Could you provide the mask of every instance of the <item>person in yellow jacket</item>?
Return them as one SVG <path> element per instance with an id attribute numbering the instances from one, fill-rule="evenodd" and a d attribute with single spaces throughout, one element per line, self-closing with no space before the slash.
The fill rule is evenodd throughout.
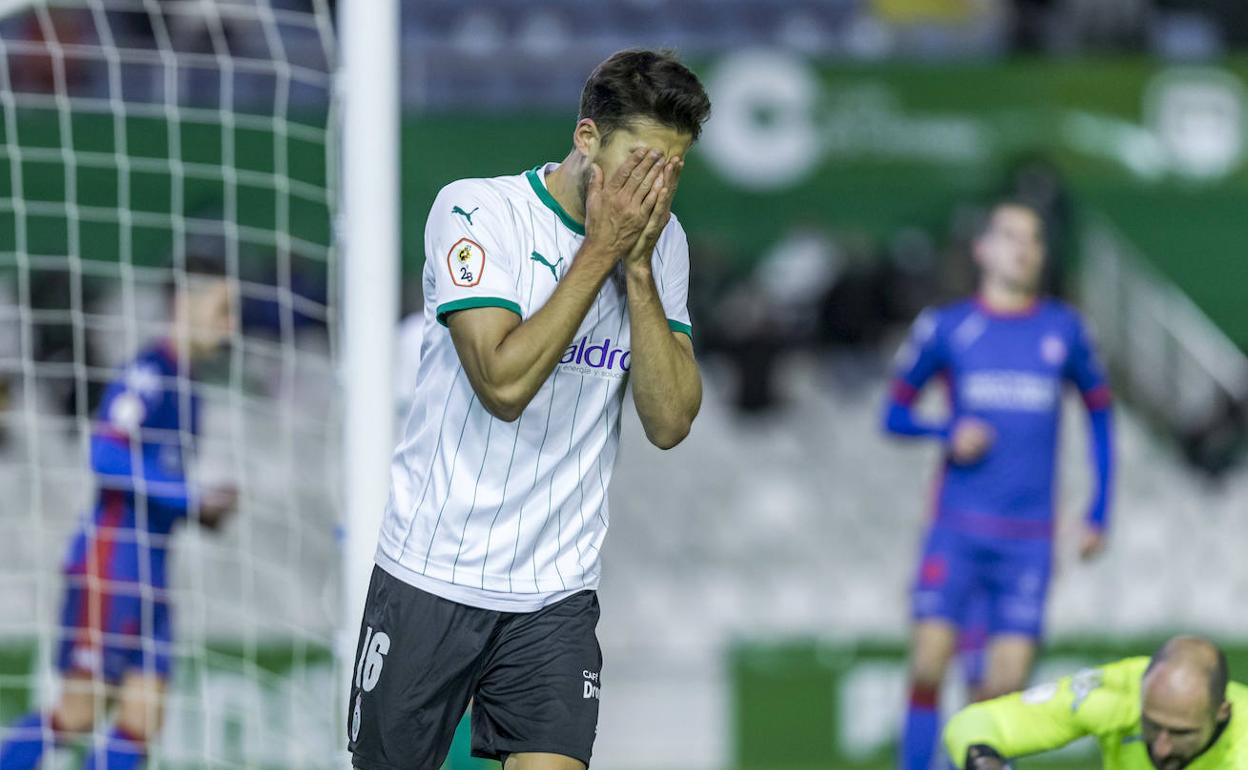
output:
<path id="1" fill-rule="evenodd" d="M 1056 749 L 1084 736 L 1093 736 L 1100 745 L 1104 770 L 1248 770 L 1248 686 L 1230 682 L 1225 654 L 1210 641 L 1182 635 L 1166 642 L 1151 659 L 1138 656 L 1080 672 L 1055 683 L 972 705 L 958 713 L 946 726 L 943 739 L 950 759 L 960 770 L 1009 770 L 1009 759 Z"/>

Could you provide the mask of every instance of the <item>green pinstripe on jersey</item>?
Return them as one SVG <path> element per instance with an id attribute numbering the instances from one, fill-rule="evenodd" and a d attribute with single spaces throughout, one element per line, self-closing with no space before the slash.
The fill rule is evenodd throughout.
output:
<path id="1" fill-rule="evenodd" d="M 436 461 L 442 440 L 442 428 L 445 424 L 447 409 L 454 391 L 454 384 L 459 378 L 459 373 L 456 373 L 455 379 L 452 383 L 452 388 L 448 390 L 442 413 L 442 422 L 439 428 L 437 442 L 430 458 L 430 462 L 425 474 L 425 484 L 419 499 L 412 509 L 411 514 L 412 518 L 407 529 L 403 543 L 403 547 L 406 551 L 411 536 L 416 513 L 426 496 L 432 480 L 433 465 Z"/>
<path id="2" fill-rule="evenodd" d="M 506 492 L 510 479 L 519 439 L 520 425 L 524 418 L 523 412 L 516 424 L 516 431 L 503 484 L 503 492 L 488 531 L 485 548 L 487 556 L 489 552 L 494 528 L 506 501 Z M 485 585 L 485 572 L 488 565 L 488 559 L 482 559 L 481 586 Z M 462 538 L 461 540 L 461 554 L 462 552 Z"/>
<path id="3" fill-rule="evenodd" d="M 447 482 L 448 486 L 453 486 L 455 471 L 458 465 L 464 434 L 473 411 L 474 406 L 478 406 L 478 401 L 475 395 L 470 399 L 463 421 L 452 459 L 451 467 Z M 448 494 L 443 500 L 438 512 L 425 556 L 425 564 L 427 568 L 429 556 L 447 505 L 451 498 Z M 487 452 L 482 455 L 488 453 L 488 438 L 487 441 Z"/>
<path id="4" fill-rule="evenodd" d="M 481 463 L 474 484 L 473 497 L 464 520 L 464 525 L 461 530 L 459 546 L 452 569 L 452 579 L 454 579 L 462 552 L 463 544 L 472 516 L 475 511 L 482 473 L 484 472 L 486 461 L 488 457 L 493 430 L 496 420 L 492 419 L 488 421 L 485 451 L 481 452 Z M 426 553 L 426 562 L 429 557 Z M 430 544 L 432 547 L 432 538 Z"/>

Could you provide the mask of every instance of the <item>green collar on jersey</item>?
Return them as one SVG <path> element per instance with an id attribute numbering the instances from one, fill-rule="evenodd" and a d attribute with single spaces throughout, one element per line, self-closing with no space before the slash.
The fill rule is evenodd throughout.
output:
<path id="1" fill-rule="evenodd" d="M 542 202 L 555 213 L 565 226 L 581 237 L 586 234 L 584 225 L 573 219 L 548 190 L 539 174 L 543 166 L 540 165 L 526 172 L 526 176 L 535 193 Z"/>

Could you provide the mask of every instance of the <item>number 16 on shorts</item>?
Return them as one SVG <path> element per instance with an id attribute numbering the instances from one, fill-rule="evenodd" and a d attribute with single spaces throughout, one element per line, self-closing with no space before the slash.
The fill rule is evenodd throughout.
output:
<path id="1" fill-rule="evenodd" d="M 365 692 L 371 692 L 376 686 L 381 674 L 384 663 L 384 656 L 390 651 L 390 637 L 384 632 L 375 632 L 370 625 L 366 630 L 365 639 L 356 666 L 354 682 L 355 687 Z"/>
<path id="2" fill-rule="evenodd" d="M 380 678 L 384 664 L 384 658 L 390 649 L 390 637 L 384 632 L 375 632 L 370 625 L 366 630 L 365 638 L 356 665 L 353 683 L 357 691 L 352 714 L 350 739 L 354 742 L 358 739 L 361 721 L 362 694 L 373 691 Z"/>

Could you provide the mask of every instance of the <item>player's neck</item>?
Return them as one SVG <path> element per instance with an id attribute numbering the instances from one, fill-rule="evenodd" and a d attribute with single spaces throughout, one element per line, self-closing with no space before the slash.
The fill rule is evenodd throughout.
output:
<path id="1" fill-rule="evenodd" d="M 585 218 L 584 206 L 578 185 L 573 160 L 574 150 L 553 170 L 546 174 L 545 181 L 548 191 L 560 205 L 576 222 L 584 224 Z"/>
<path id="2" fill-rule="evenodd" d="M 1036 293 L 1031 291 L 1024 291 L 991 281 L 985 281 L 981 284 L 977 300 L 987 312 L 1000 315 L 1019 315 L 1029 313 L 1035 306 L 1038 298 Z"/>

